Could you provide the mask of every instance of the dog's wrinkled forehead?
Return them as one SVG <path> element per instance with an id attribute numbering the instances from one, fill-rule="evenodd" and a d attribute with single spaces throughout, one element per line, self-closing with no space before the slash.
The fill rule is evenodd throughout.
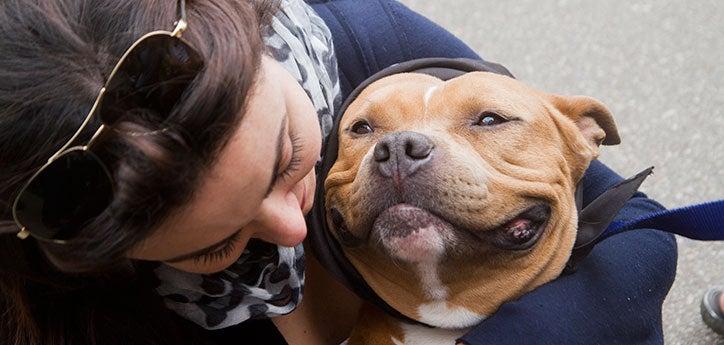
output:
<path id="1" fill-rule="evenodd" d="M 550 101 L 549 95 L 509 77 L 487 72 L 474 71 L 466 73 L 450 80 L 444 81 L 433 76 L 416 73 L 404 73 L 385 77 L 368 86 L 346 109 L 340 121 L 340 135 L 360 121 L 369 122 L 373 128 L 398 131 L 418 131 L 430 135 L 424 128 L 430 129 L 438 124 L 458 125 L 464 120 L 471 120 L 485 113 L 492 113 L 507 119 L 514 119 L 532 122 L 542 115 L 550 114 L 548 110 L 556 107 Z"/>
<path id="2" fill-rule="evenodd" d="M 323 180 L 329 171 L 337 158 L 338 148 L 339 143 L 338 138 L 339 128 L 343 114 L 345 113 L 347 109 L 368 86 L 381 79 L 395 74 L 408 73 L 416 73 L 429 75 L 445 81 L 455 78 L 470 72 L 490 72 L 515 78 L 506 68 L 499 64 L 477 60 L 462 58 L 453 59 L 449 58 L 424 58 L 396 64 L 388 67 L 378 72 L 364 81 L 351 92 L 337 112 L 334 124 L 329 137 L 325 146 L 325 154 L 320 166 L 321 170 L 319 176 Z"/>
<path id="3" fill-rule="evenodd" d="M 497 73 L 506 76 L 513 77 L 511 73 L 505 68 L 498 64 L 468 59 L 459 59 L 432 58 L 415 60 L 406 63 L 402 63 L 391 66 L 379 72 L 366 80 L 351 92 L 343 104 L 338 113 L 338 118 L 342 116 L 353 101 L 371 84 L 381 79 L 395 74 L 406 73 L 415 73 L 429 75 L 445 81 L 455 78 L 467 73 L 476 71 Z"/>

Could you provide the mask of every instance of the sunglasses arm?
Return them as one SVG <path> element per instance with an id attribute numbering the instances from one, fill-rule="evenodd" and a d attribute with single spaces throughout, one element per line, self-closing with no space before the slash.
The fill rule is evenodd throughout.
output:
<path id="1" fill-rule="evenodd" d="M 86 117 L 84 121 L 74 135 L 52 156 L 48 159 L 48 163 L 54 160 L 64 152 L 77 138 L 85 128 L 92 118 L 105 93 L 106 89 L 104 86 L 100 91 L 98 96 L 89 113 Z M 104 126 L 102 125 L 92 138 L 91 142 L 96 138 Z M 91 145 L 89 143 L 86 147 Z"/>
<path id="2" fill-rule="evenodd" d="M 99 107 L 107 90 L 106 89 L 121 64 L 136 45 L 148 36 L 161 33 L 169 34 L 173 37 L 179 38 L 186 29 L 188 25 L 186 19 L 185 0 L 178 0 L 179 19 L 174 23 L 175 27 L 172 33 L 165 31 L 153 32 L 146 35 L 134 43 L 121 58 L 111 73 L 105 86 L 100 90 L 96 99 L 85 119 L 77 130 L 69 140 L 54 154 L 49 158 L 45 166 L 40 169 L 35 175 L 39 174 L 44 168 L 63 155 L 68 149 L 77 139 L 92 119 Z M 13 211 L 16 225 L 22 229 L 15 235 L 20 239 L 23 240 L 30 236 L 37 237 L 18 221 L 15 211 L 19 198 L 18 196 L 13 207 Z M 85 146 L 72 148 L 71 150 L 75 150 L 80 149 L 86 151 L 107 127 L 102 122 L 100 126 Z M 61 244 L 66 242 L 63 240 L 51 240 L 52 242 Z M 0 230 L 6 230 L 2 223 L 0 221 Z M 34 175 L 24 188 L 34 179 Z"/>
<path id="3" fill-rule="evenodd" d="M 185 0 L 179 0 L 178 4 L 179 18 L 175 24 L 176 26 L 171 35 L 175 37 L 180 37 L 183 32 L 185 31 L 188 25 L 187 24 L 185 6 Z"/>

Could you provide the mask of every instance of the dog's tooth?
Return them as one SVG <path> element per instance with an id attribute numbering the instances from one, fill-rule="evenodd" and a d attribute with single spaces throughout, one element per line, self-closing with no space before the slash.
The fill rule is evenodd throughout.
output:
<path id="1" fill-rule="evenodd" d="M 505 225 L 505 227 L 511 230 L 524 229 L 528 229 L 532 226 L 532 221 L 527 219 L 519 218 L 517 218 L 510 222 Z"/>
<path id="2" fill-rule="evenodd" d="M 517 228 L 519 229 L 515 229 L 512 234 L 516 239 L 523 239 L 527 238 L 531 236 L 531 229 L 529 228 Z"/>

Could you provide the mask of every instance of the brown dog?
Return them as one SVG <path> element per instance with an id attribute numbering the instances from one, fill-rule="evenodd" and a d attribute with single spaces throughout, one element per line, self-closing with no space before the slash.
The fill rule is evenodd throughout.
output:
<path id="1" fill-rule="evenodd" d="M 346 256 L 380 297 L 403 314 L 437 328 L 433 329 L 401 323 L 370 306 L 363 309 L 349 344 L 451 344 L 469 328 L 495 312 L 499 306 L 557 277 L 568 260 L 576 235 L 577 213 L 574 200 L 575 187 L 589 164 L 598 154 L 599 144 L 617 144 L 619 139 L 611 114 L 600 102 L 588 97 L 552 95 L 535 90 L 511 78 L 487 72 L 472 72 L 447 81 L 423 74 L 406 73 L 389 76 L 372 83 L 348 107 L 340 123 L 338 157 L 325 182 L 328 221 Z"/>

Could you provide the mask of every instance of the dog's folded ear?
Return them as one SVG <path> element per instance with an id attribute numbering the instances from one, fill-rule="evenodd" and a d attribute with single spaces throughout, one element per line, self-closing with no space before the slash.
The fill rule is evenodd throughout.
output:
<path id="1" fill-rule="evenodd" d="M 569 159 L 575 181 L 582 177 L 591 160 L 598 158 L 600 145 L 615 145 L 620 143 L 620 138 L 611 112 L 599 101 L 593 98 L 585 96 L 571 96 L 549 95 L 552 104 L 562 116 L 569 119 L 578 129 L 577 134 L 575 130 L 562 132 L 573 154 Z M 570 126 L 571 124 L 558 123 L 562 126 Z"/>
<path id="2" fill-rule="evenodd" d="M 564 115 L 570 118 L 577 125 L 581 132 L 591 145 L 596 149 L 600 145 L 617 145 L 621 141 L 612 115 L 608 108 L 599 101 L 593 98 L 585 96 L 565 96 L 553 95 L 553 102 L 556 108 Z"/>

